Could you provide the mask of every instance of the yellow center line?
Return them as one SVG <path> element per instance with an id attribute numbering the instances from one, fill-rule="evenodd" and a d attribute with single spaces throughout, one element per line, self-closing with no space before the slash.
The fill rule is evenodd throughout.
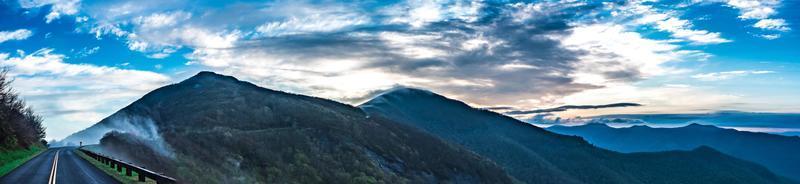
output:
<path id="1" fill-rule="evenodd" d="M 52 166 L 49 180 L 48 184 L 55 184 L 56 182 L 57 169 L 59 154 L 60 150 L 58 150 L 54 158 Z"/>

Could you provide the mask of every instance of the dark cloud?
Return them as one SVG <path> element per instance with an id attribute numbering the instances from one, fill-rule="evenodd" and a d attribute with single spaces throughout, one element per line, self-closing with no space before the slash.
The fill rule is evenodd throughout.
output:
<path id="1" fill-rule="evenodd" d="M 517 111 L 513 111 L 505 112 L 505 114 L 512 115 L 537 114 L 542 113 L 561 112 L 573 109 L 597 109 L 606 108 L 627 107 L 631 107 L 642 106 L 641 104 L 633 103 L 613 103 L 615 104 L 595 105 L 567 105 L 554 108 L 542 109 Z"/>
<path id="2" fill-rule="evenodd" d="M 516 109 L 515 107 L 505 106 L 497 106 L 495 107 L 485 107 L 481 109 L 491 110 L 502 111 L 508 110 L 512 110 Z"/>
<path id="3" fill-rule="evenodd" d="M 580 83 L 576 83 L 573 75 L 580 56 L 587 54 L 582 51 L 566 49 L 556 37 L 570 35 L 572 27 L 568 23 L 578 18 L 582 19 L 598 9 L 598 3 L 593 3 L 564 7 L 557 7 L 547 12 L 537 12 L 532 18 L 521 20 L 514 16 L 518 9 L 506 3 L 489 2 L 481 9 L 480 18 L 474 22 L 458 19 L 449 19 L 430 23 L 422 27 L 394 24 L 381 24 L 366 26 L 334 32 L 255 38 L 238 42 L 237 47 L 228 49 L 237 55 L 254 53 L 269 56 L 297 65 L 313 65 L 312 61 L 323 59 L 332 61 L 354 59 L 366 62 L 356 70 L 377 70 L 433 81 L 425 83 L 403 83 L 407 85 L 434 89 L 448 95 L 464 96 L 463 100 L 480 104 L 490 104 L 494 103 L 513 104 L 523 99 L 538 99 L 549 96 L 563 96 L 590 89 L 602 88 L 602 86 Z M 622 69 L 604 74 L 613 80 L 635 80 L 641 76 L 636 69 Z M 413 57 L 404 49 L 412 47 L 444 53 L 436 57 Z M 404 38 L 407 43 L 401 45 L 382 39 L 381 35 L 386 33 L 409 35 L 413 37 Z M 471 48 L 465 48 L 463 44 L 478 38 L 484 39 L 487 43 Z M 308 73 L 324 77 L 333 77 L 350 73 L 332 73 L 316 74 Z M 352 102 L 361 99 L 346 97 L 338 100 Z M 450 83 L 454 80 L 466 81 L 469 85 Z M 517 68 L 503 68 L 508 65 L 525 66 Z M 242 68 L 254 68 L 245 64 L 237 67 Z M 424 40 L 420 38 L 412 36 L 425 36 Z"/>

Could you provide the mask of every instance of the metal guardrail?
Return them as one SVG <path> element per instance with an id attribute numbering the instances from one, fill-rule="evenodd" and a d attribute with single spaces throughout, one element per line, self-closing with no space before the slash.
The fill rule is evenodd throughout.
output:
<path id="1" fill-rule="evenodd" d="M 117 172 L 121 172 L 125 169 L 125 176 L 132 176 L 132 172 L 138 173 L 138 181 L 143 182 L 145 181 L 145 178 L 149 178 L 153 180 L 158 184 L 175 184 L 176 180 L 173 178 L 164 175 L 160 173 L 154 172 L 138 166 L 119 160 L 103 155 L 96 153 L 80 148 L 79 150 L 96 160 L 112 168 L 116 168 Z"/>

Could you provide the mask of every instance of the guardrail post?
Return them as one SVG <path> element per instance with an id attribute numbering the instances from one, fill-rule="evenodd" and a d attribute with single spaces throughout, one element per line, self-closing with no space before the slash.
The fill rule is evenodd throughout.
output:
<path id="1" fill-rule="evenodd" d="M 110 168 L 112 168 L 112 170 L 115 166 L 115 165 L 114 161 L 109 161 L 110 165 L 109 163 Z"/>
<path id="2" fill-rule="evenodd" d="M 138 176 L 138 181 L 141 182 L 145 182 L 145 174 L 142 172 L 137 170 Z"/>
<path id="3" fill-rule="evenodd" d="M 132 174 L 131 167 L 127 167 L 126 170 L 126 176 L 132 176 Z"/>
<path id="4" fill-rule="evenodd" d="M 170 184 L 173 182 L 161 179 L 157 180 L 156 179 L 156 184 Z"/>
<path id="5" fill-rule="evenodd" d="M 122 169 L 123 166 L 121 164 L 117 164 L 117 172 L 122 172 L 123 167 Z"/>

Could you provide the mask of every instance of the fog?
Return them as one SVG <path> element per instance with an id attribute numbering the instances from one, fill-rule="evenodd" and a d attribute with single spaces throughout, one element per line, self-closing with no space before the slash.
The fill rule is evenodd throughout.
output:
<path id="1" fill-rule="evenodd" d="M 152 149 L 158 151 L 161 155 L 172 157 L 173 153 L 158 131 L 157 125 L 155 123 L 151 118 L 138 115 L 125 113 L 124 111 L 120 111 L 92 126 L 84 130 L 75 133 L 62 140 L 51 143 L 50 147 L 72 146 L 76 146 L 82 143 L 84 145 L 99 144 L 100 139 L 110 132 L 114 131 L 135 136 L 140 139 L 154 144 L 148 144 Z"/>

